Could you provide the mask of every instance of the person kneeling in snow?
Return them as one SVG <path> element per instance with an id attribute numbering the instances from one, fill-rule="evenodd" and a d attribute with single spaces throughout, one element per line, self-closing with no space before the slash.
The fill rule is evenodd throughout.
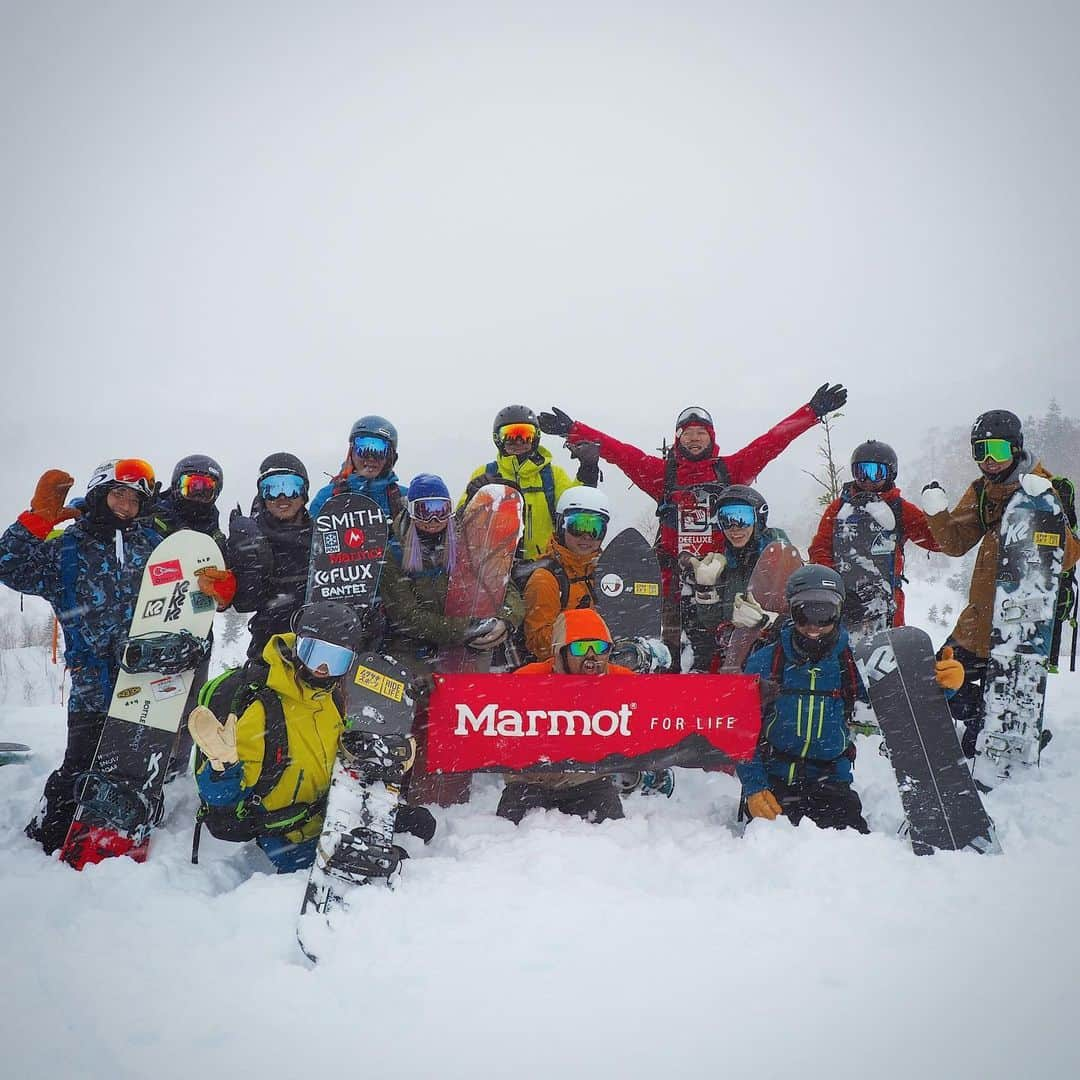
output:
<path id="1" fill-rule="evenodd" d="M 610 776 L 576 772 L 531 773 L 527 780 L 511 779 L 504 788 L 496 813 L 518 824 L 531 809 L 552 809 L 596 823 L 624 817 L 620 796 Z M 632 675 L 633 670 L 610 662 L 613 645 L 611 634 L 601 616 L 593 608 L 566 610 L 557 616 L 553 625 L 551 658 L 520 667 L 513 675 L 535 675 L 562 674 L 600 676 L 613 674 Z"/>
<path id="2" fill-rule="evenodd" d="M 294 619 L 295 632 L 273 635 L 263 649 L 261 665 L 251 661 L 243 672 L 247 704 L 221 724 L 205 703 L 194 709 L 189 724 L 195 741 L 206 758 L 195 774 L 202 803 L 198 817 L 219 839 L 255 840 L 281 873 L 309 867 L 314 859 L 343 722 L 344 706 L 339 685 L 370 633 L 350 606 L 337 601 L 315 601 L 302 606 Z"/>
<path id="3" fill-rule="evenodd" d="M 791 617 L 781 626 L 779 640 L 752 653 L 743 670 L 762 679 L 762 733 L 753 760 L 736 768 L 743 787 L 743 805 L 739 814 L 771 821 L 783 813 L 796 826 L 804 816 L 823 828 L 853 828 L 862 833 L 869 833 L 859 797 L 852 786 L 854 752 L 847 725 L 856 699 L 869 700 L 856 667 L 840 617 L 846 592 L 842 580 L 833 569 L 811 564 L 794 572 L 785 587 Z M 954 691 L 963 684 L 963 667 L 949 652 L 935 663 L 935 677 L 944 690 Z"/>

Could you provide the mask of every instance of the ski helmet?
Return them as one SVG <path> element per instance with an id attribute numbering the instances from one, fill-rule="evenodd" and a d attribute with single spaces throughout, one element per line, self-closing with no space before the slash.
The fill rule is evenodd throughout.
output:
<path id="1" fill-rule="evenodd" d="M 885 481 L 890 487 L 895 482 L 898 468 L 897 455 L 891 446 L 880 441 L 871 439 L 859 445 L 853 450 L 850 461 L 850 465 L 853 477 L 857 480 L 856 471 L 856 465 L 860 463 L 873 463 L 885 466 Z"/>
<path id="2" fill-rule="evenodd" d="M 834 601 L 839 609 L 845 598 L 845 588 L 843 580 L 837 572 L 831 568 L 815 564 L 807 564 L 794 571 L 789 578 L 785 587 L 785 596 L 789 606 L 800 601 L 808 602 L 817 601 Z"/>
<path id="3" fill-rule="evenodd" d="M 186 474 L 193 474 L 203 476 L 209 476 L 214 482 L 214 493 L 211 502 L 219 496 L 223 487 L 223 471 L 220 465 L 212 458 L 203 454 L 192 454 L 181 459 L 174 468 L 169 489 L 175 497 L 184 499 L 188 497 L 181 492 L 181 478 Z"/>
<path id="4" fill-rule="evenodd" d="M 373 414 L 362 416 L 353 423 L 349 436 L 350 446 L 356 437 L 369 436 L 378 437 L 384 439 L 390 444 L 393 455 L 396 461 L 398 445 L 398 432 L 394 424 L 384 417 Z"/>
<path id="5" fill-rule="evenodd" d="M 326 644 L 356 654 L 363 646 L 367 632 L 366 618 L 349 604 L 335 600 L 315 600 L 305 604 L 295 612 L 291 620 L 291 626 L 297 638 Z M 310 650 L 307 660 L 297 652 L 305 666 L 311 658 Z M 344 671 L 335 672 L 331 666 L 331 673 L 340 676 Z"/>
<path id="6" fill-rule="evenodd" d="M 277 475 L 297 475 L 301 477 L 304 483 L 303 496 L 306 502 L 308 495 L 309 478 L 306 468 L 300 459 L 291 453 L 283 452 L 278 452 L 270 455 L 264 459 L 260 466 L 257 481 L 258 485 L 267 477 Z"/>
<path id="7" fill-rule="evenodd" d="M 1022 450 L 1024 446 L 1021 421 L 1014 413 L 1006 410 L 991 410 L 980 415 L 973 424 L 971 435 L 971 442 L 989 439 L 1008 439 L 1015 452 Z"/>
<path id="8" fill-rule="evenodd" d="M 534 426 L 535 432 L 531 449 L 531 453 L 536 451 L 540 441 L 540 430 L 538 418 L 534 411 L 524 405 L 509 405 L 499 410 L 494 419 L 492 429 L 493 442 L 501 453 L 503 448 L 499 433 L 502 428 L 508 425 L 519 424 L 528 424 Z"/>
<path id="9" fill-rule="evenodd" d="M 702 407 L 698 406 L 688 406 L 678 415 L 675 425 L 676 437 L 680 437 L 685 428 L 696 425 L 705 428 L 709 435 L 711 441 L 715 443 L 715 426 L 710 412 Z"/>
<path id="10" fill-rule="evenodd" d="M 745 505 L 751 506 L 755 512 L 755 534 L 763 530 L 767 527 L 769 507 L 763 496 L 755 489 L 749 486 L 736 484 L 726 486 L 714 500 L 714 513 L 719 520 L 721 509 L 726 506 Z"/>
<path id="11" fill-rule="evenodd" d="M 593 515 L 594 520 L 599 519 L 593 527 L 597 538 L 602 538 L 611 519 L 610 505 L 606 494 L 598 489 L 582 485 L 577 485 L 566 490 L 559 499 L 556 508 L 556 532 L 561 542 L 565 539 L 564 526 L 566 517 L 572 514 Z"/>
<path id="12" fill-rule="evenodd" d="M 123 486 L 132 488 L 144 499 L 154 498 L 161 486 L 156 483 L 153 469 L 145 460 L 131 458 L 122 459 L 111 459 L 97 466 L 88 480 L 86 491 L 87 498 L 91 503 L 104 496 L 114 487 Z"/>

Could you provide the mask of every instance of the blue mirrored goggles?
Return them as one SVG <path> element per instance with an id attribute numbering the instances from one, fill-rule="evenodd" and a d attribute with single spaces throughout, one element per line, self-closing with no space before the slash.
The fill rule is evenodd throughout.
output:
<path id="1" fill-rule="evenodd" d="M 856 482 L 860 480 L 871 483 L 876 483 L 886 480 L 888 473 L 888 466 L 879 462 L 865 461 L 852 464 L 852 474 Z"/>
<path id="2" fill-rule="evenodd" d="M 355 658 L 353 650 L 315 638 L 298 636 L 295 645 L 296 654 L 301 663 L 315 675 L 323 677 L 339 677 L 345 675 Z"/>
<path id="3" fill-rule="evenodd" d="M 377 436 L 362 435 L 352 439 L 352 450 L 359 457 L 383 459 L 389 456 L 391 448 L 389 441 Z"/>
<path id="4" fill-rule="evenodd" d="M 753 528 L 757 520 L 757 510 L 749 504 L 726 504 L 719 507 L 716 512 L 716 519 L 721 529 L 736 528 Z"/>
<path id="5" fill-rule="evenodd" d="M 296 474 L 282 473 L 264 477 L 259 484 L 259 493 L 264 500 L 280 497 L 294 498 L 305 495 L 306 483 L 302 477 Z"/>

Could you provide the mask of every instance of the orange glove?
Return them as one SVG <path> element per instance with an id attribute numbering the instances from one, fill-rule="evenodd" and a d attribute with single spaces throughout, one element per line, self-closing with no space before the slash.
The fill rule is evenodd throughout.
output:
<path id="1" fill-rule="evenodd" d="M 752 818 L 764 818 L 771 821 L 782 814 L 782 810 L 773 793 L 768 788 L 747 797 L 746 804 Z"/>
<path id="2" fill-rule="evenodd" d="M 206 568 L 196 572 L 198 588 L 203 593 L 212 597 L 217 603 L 220 608 L 225 608 L 231 603 L 237 590 L 237 581 L 233 571 L 226 569 Z"/>
<path id="3" fill-rule="evenodd" d="M 79 511 L 63 506 L 67 494 L 74 482 L 73 477 L 62 470 L 50 469 L 45 472 L 38 481 L 30 504 L 31 510 L 20 515 L 19 521 L 36 536 L 43 539 L 55 525 L 62 521 L 78 517 Z"/>
<path id="4" fill-rule="evenodd" d="M 950 646 L 946 646 L 942 651 L 940 660 L 935 662 L 935 679 L 942 688 L 948 690 L 957 690 L 963 685 L 965 678 L 965 672 L 961 663 L 954 659 L 954 649 Z"/>

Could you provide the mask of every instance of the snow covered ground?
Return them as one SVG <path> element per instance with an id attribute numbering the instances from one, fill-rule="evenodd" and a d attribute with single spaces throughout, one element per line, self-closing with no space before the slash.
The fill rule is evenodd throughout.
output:
<path id="1" fill-rule="evenodd" d="M 1047 722 L 1056 734 L 1042 767 L 988 796 L 1005 852 L 1000 858 L 948 853 L 917 859 L 896 833 L 902 814 L 891 771 L 872 739 L 861 739 L 856 778 L 874 834 L 869 837 L 759 822 L 740 838 L 734 826 L 738 786 L 731 776 L 681 771 L 673 800 L 633 798 L 624 821 L 591 826 L 553 814 L 530 816 L 519 829 L 494 817 L 500 782 L 483 777 L 469 806 L 443 812 L 433 844 L 417 850 L 395 892 L 372 890 L 334 955 L 310 971 L 293 940 L 302 878 L 273 876 L 261 854 L 203 836 L 200 866 L 189 864 L 194 785 L 174 784 L 168 817 L 144 866 L 118 858 L 80 874 L 44 857 L 20 832 L 63 745 L 64 712 L 57 704 L 0 706 L 0 740 L 29 742 L 37 753 L 29 765 L 0 767 L 0 889 L 5 997 L 0 1013 L 5 1077 L 83 1078 L 231 1076 L 580 1077 L 1072 1077 L 1080 1074 L 1076 1025 L 1080 892 L 1080 677 L 1064 674 L 1052 680 Z M 925 625 L 930 604 L 942 605 L 942 589 L 917 582 L 911 590 L 910 621 Z"/>

